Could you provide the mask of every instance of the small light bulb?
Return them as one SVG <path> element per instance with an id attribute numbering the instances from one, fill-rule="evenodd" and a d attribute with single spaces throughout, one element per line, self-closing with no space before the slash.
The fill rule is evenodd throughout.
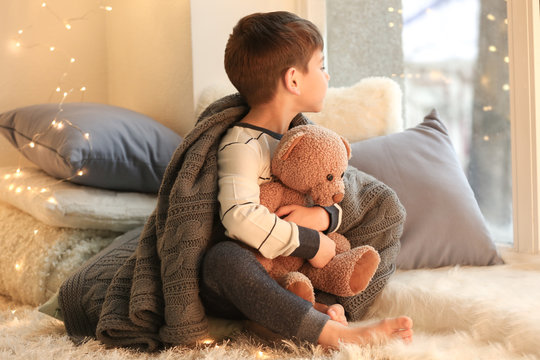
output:
<path id="1" fill-rule="evenodd" d="M 9 191 L 12 191 L 14 188 L 15 187 L 14 184 L 10 184 L 10 186 L 8 188 Z"/>
<path id="2" fill-rule="evenodd" d="M 509 84 L 504 84 L 502 87 L 503 90 L 505 91 L 509 91 L 510 89 L 510 88 Z"/>
<path id="3" fill-rule="evenodd" d="M 31 186 L 28 186 L 27 189 L 29 191 L 33 190 L 32 189 Z"/>
<path id="4" fill-rule="evenodd" d="M 49 191 L 45 188 L 43 188 L 39 191 L 42 193 Z"/>
<path id="5" fill-rule="evenodd" d="M 504 62 L 507 63 L 509 63 L 509 56 L 505 56 L 504 58 Z"/>
<path id="6" fill-rule="evenodd" d="M 40 230 L 36 229 L 33 231 L 34 235 L 37 235 L 39 231 Z"/>
<path id="7" fill-rule="evenodd" d="M 388 26 L 391 28 L 392 28 L 396 25 L 392 22 L 389 22 Z"/>
<path id="8" fill-rule="evenodd" d="M 111 10 L 112 12 L 112 7 L 111 6 L 107 6 L 106 5 L 105 10 L 110 12 Z"/>
<path id="9" fill-rule="evenodd" d="M 488 106 L 484 106 L 483 109 L 483 111 L 488 112 L 486 111 L 490 111 L 492 110 L 492 106 L 486 105 Z"/>
<path id="10" fill-rule="evenodd" d="M 18 34 L 22 34 L 23 32 L 23 31 L 21 28 L 19 31 L 18 29 Z"/>
<path id="11" fill-rule="evenodd" d="M 22 172 L 20 168 L 17 168 L 16 172 L 16 176 L 18 176 L 22 175 Z"/>
<path id="12" fill-rule="evenodd" d="M 395 9 L 393 7 L 389 7 L 388 10 L 388 12 L 394 12 Z"/>
<path id="13" fill-rule="evenodd" d="M 490 140 L 490 137 L 487 135 L 486 134 L 483 138 L 483 140 L 487 142 L 488 141 Z"/>
<path id="14" fill-rule="evenodd" d="M 18 263 L 16 263 L 15 266 L 15 270 L 18 271 L 21 269 L 21 265 Z"/>
<path id="15" fill-rule="evenodd" d="M 89 141 L 90 135 L 89 133 L 85 133 L 84 136 L 84 137 L 87 141 L 88 139 Z"/>
<path id="16" fill-rule="evenodd" d="M 71 26 L 68 22 L 67 24 L 66 22 L 65 27 L 67 30 L 71 30 L 72 27 Z"/>
<path id="17" fill-rule="evenodd" d="M 487 14 L 486 18 L 491 21 L 495 21 L 495 19 L 496 19 L 494 15 L 490 13 L 491 14 Z"/>
<path id="18" fill-rule="evenodd" d="M 16 44 L 16 47 L 21 47 L 21 43 L 20 42 L 16 42 L 15 46 Z"/>
<path id="19" fill-rule="evenodd" d="M 88 89 L 84 86 L 80 88 L 80 91 L 83 92 L 87 90 Z"/>
<path id="20" fill-rule="evenodd" d="M 59 88 L 58 86 L 56 89 L 56 92 L 60 92 L 61 90 L 60 86 Z"/>
<path id="21" fill-rule="evenodd" d="M 58 122 L 56 126 L 59 130 L 63 128 L 64 124 L 63 126 L 63 122 Z M 64 93 L 64 96 L 68 95 L 66 94 L 68 93 Z"/>
<path id="22" fill-rule="evenodd" d="M 84 174 L 83 170 L 79 170 L 77 173 L 78 176 L 83 176 Z"/>
<path id="23" fill-rule="evenodd" d="M 490 52 L 496 52 L 497 50 L 496 46 L 492 45 L 490 46 L 488 47 L 490 48 L 488 48 Z"/>
<path id="24" fill-rule="evenodd" d="M 22 186 L 21 188 L 20 186 L 16 188 L 15 191 L 17 193 L 21 193 L 23 189 L 22 190 Z"/>
<path id="25" fill-rule="evenodd" d="M 74 63 L 76 61 L 75 58 L 71 58 L 70 61 L 72 63 Z"/>
<path id="26" fill-rule="evenodd" d="M 47 201 L 48 202 L 52 204 L 57 204 L 57 202 L 55 198 L 51 196 L 51 197 L 48 198 Z"/>
<path id="27" fill-rule="evenodd" d="M 42 2 L 41 6 L 44 7 L 48 6 L 47 5 L 46 2 Z"/>
<path id="28" fill-rule="evenodd" d="M 35 143 L 34 142 L 30 142 L 29 144 L 30 148 L 34 148 L 35 147 Z"/>
<path id="29" fill-rule="evenodd" d="M 55 47 L 54 46 L 50 46 L 49 50 L 52 52 L 55 51 Z"/>

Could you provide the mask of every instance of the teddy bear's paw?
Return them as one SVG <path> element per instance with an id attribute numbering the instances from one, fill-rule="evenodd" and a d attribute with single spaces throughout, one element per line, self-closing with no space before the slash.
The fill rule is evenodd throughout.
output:
<path id="1" fill-rule="evenodd" d="M 314 287 L 324 291 L 338 296 L 347 297 L 355 295 L 365 290 L 376 270 L 380 261 L 379 253 L 370 246 L 360 246 L 343 253 L 337 255 L 323 268 L 315 268 L 308 265 L 304 265 L 301 270 L 311 281 Z"/>
<path id="2" fill-rule="evenodd" d="M 315 303 L 315 299 L 314 290 L 313 286 L 310 280 L 303 274 L 299 272 L 290 272 L 279 279 L 278 281 L 282 287 L 302 298 L 307 301 L 311 302 L 313 304 Z"/>

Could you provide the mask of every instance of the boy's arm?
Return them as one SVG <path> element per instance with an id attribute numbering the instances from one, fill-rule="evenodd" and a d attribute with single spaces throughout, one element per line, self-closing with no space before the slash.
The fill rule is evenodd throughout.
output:
<path id="1" fill-rule="evenodd" d="M 281 219 L 259 203 L 259 167 L 262 161 L 260 152 L 252 145 L 236 142 L 226 146 L 221 146 L 218 155 L 218 161 L 219 167 L 218 174 L 220 214 L 227 236 L 238 240 L 260 251 L 262 255 L 268 258 L 272 258 L 282 255 L 292 255 L 308 259 L 314 258 L 319 251 L 320 235 L 317 231 Z"/>
<path id="2" fill-rule="evenodd" d="M 342 213 L 341 207 L 337 204 L 327 207 L 318 206 L 310 207 L 306 207 L 299 205 L 288 205 L 281 207 L 276 211 L 276 215 L 285 220 L 293 222 L 300 226 L 306 227 L 328 234 L 336 231 L 339 227 L 341 223 Z"/>

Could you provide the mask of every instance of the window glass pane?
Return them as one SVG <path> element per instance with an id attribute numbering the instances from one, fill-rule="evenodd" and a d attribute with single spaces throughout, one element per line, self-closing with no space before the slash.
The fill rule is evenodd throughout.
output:
<path id="1" fill-rule="evenodd" d="M 405 119 L 410 119 L 406 127 L 415 126 L 420 119 L 433 108 L 437 108 L 448 128 L 455 148 L 496 242 L 512 243 L 512 207 L 509 98 L 506 1 L 480 0 L 402 0 L 402 37 L 404 73 L 391 75 L 404 82 L 405 96 Z"/>

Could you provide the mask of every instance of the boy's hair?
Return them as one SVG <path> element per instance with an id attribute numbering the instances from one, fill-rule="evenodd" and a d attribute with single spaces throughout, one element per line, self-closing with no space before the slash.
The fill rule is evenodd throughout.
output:
<path id="1" fill-rule="evenodd" d="M 228 40 L 225 51 L 225 70 L 231 82 L 245 99 L 250 106 L 258 105 L 268 102 L 274 97 L 278 83 L 287 70 L 291 67 L 297 67 L 304 73 L 308 71 L 308 64 L 315 50 L 323 48 L 323 39 L 317 27 L 311 22 L 291 13 L 283 11 L 264 13 L 256 13 L 244 17 L 238 22 Z"/>

